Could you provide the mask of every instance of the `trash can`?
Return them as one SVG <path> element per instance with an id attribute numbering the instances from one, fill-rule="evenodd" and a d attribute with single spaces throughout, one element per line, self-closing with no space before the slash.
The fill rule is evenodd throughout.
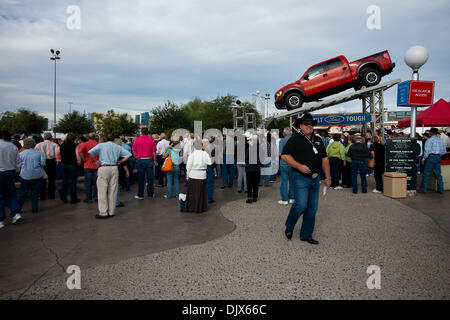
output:
<path id="1" fill-rule="evenodd" d="M 389 172 L 384 172 L 383 183 L 384 195 L 393 198 L 406 198 L 407 194 L 407 173 Z"/>

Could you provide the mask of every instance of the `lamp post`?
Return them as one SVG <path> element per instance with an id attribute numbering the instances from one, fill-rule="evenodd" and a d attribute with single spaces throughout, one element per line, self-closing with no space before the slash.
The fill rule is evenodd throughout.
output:
<path id="1" fill-rule="evenodd" d="M 71 107 L 73 103 L 74 102 L 68 102 L 69 106 L 69 115 L 71 112 Z"/>
<path id="2" fill-rule="evenodd" d="M 429 57 L 429 53 L 428 53 L 427 49 L 422 46 L 414 46 L 409 48 L 405 54 L 404 58 L 405 62 L 408 66 L 412 68 L 413 72 L 412 76 L 412 80 L 419 80 L 419 75 L 418 71 L 422 65 L 426 63 Z M 410 137 L 413 138 L 415 137 L 416 128 L 417 110 L 417 106 L 411 106 L 411 116 Z"/>
<path id="3" fill-rule="evenodd" d="M 266 93 L 265 96 L 266 103 L 265 104 L 265 116 L 267 119 L 268 115 L 268 107 L 270 98 L 270 94 L 268 93 Z"/>
<path id="4" fill-rule="evenodd" d="M 53 55 L 50 59 L 50 60 L 54 60 L 54 119 L 53 130 L 55 134 L 56 132 L 56 61 L 60 59 L 59 55 L 60 53 L 60 51 L 58 50 L 50 49 L 51 54 Z"/>

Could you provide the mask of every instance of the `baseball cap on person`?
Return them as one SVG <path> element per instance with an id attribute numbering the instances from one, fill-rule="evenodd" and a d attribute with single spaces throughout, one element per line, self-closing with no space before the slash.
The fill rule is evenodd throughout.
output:
<path id="1" fill-rule="evenodd" d="M 296 127 L 300 127 L 300 124 L 307 122 L 312 123 L 312 125 L 317 125 L 317 120 L 313 119 L 313 118 L 311 114 L 307 112 L 306 112 L 302 114 L 295 120 L 294 126 L 295 125 Z"/>

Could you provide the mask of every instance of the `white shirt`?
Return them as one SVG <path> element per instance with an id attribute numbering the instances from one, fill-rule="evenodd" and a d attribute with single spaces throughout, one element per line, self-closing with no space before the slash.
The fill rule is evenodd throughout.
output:
<path id="1" fill-rule="evenodd" d="M 440 135 L 441 140 L 443 141 L 445 146 L 447 147 L 445 148 L 450 148 L 450 138 L 446 135 L 448 134 L 442 133 Z"/>
<path id="2" fill-rule="evenodd" d="M 169 146 L 170 142 L 168 140 L 164 139 L 157 143 L 157 149 L 156 154 L 158 155 L 162 155 L 165 151 L 168 146 Z"/>
<path id="3" fill-rule="evenodd" d="M 194 150 L 189 156 L 187 162 L 186 168 L 187 170 L 187 174 L 188 178 L 197 179 L 206 179 L 206 172 L 207 166 L 212 164 L 211 158 L 206 151 L 200 150 Z"/>
<path id="4" fill-rule="evenodd" d="M 190 154 L 194 151 L 193 146 L 193 140 L 192 140 L 189 138 L 188 138 L 184 145 L 183 150 L 183 159 L 184 163 L 187 163 L 188 158 Z"/>

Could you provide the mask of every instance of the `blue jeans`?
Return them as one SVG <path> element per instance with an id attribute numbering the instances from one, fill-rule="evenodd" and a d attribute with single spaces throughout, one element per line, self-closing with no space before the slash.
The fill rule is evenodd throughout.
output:
<path id="1" fill-rule="evenodd" d="M 264 181 L 264 185 L 269 185 L 270 180 L 271 176 L 272 175 L 261 175 L 260 178 L 259 185 L 263 185 L 263 179 Z"/>
<path id="2" fill-rule="evenodd" d="M 235 173 L 235 165 L 233 164 L 224 164 L 222 168 L 223 170 L 223 182 L 224 186 L 227 186 L 232 187 Z"/>
<path id="3" fill-rule="evenodd" d="M 221 164 L 217 164 L 216 167 L 217 173 L 217 177 L 218 177 L 222 176 L 222 172 L 221 168 L 222 166 Z"/>
<path id="4" fill-rule="evenodd" d="M 438 192 L 444 192 L 443 180 L 442 178 L 440 161 L 441 163 L 441 156 L 432 154 L 430 155 L 429 155 L 425 162 L 424 168 L 423 177 L 420 189 L 425 192 L 427 191 L 428 184 L 429 180 L 429 178 L 432 172 L 435 174 L 438 186 Z"/>
<path id="5" fill-rule="evenodd" d="M 171 198 L 172 194 L 172 182 L 174 186 L 174 196 L 177 198 L 179 194 L 179 185 L 180 171 L 180 167 L 177 165 L 173 165 L 173 167 L 172 171 L 168 172 L 167 173 L 167 198 Z"/>
<path id="6" fill-rule="evenodd" d="M 332 188 L 337 187 L 339 186 L 339 182 L 341 174 L 343 162 L 342 160 L 336 157 L 329 157 L 330 169 L 331 177 L 332 181 L 331 186 Z"/>
<path id="7" fill-rule="evenodd" d="M 214 201 L 213 200 L 214 182 L 214 171 L 213 169 L 208 167 L 206 171 L 207 175 L 207 196 L 208 202 Z"/>
<path id="8" fill-rule="evenodd" d="M 247 185 L 245 168 L 245 164 L 237 164 L 238 175 L 237 184 L 238 192 L 239 190 L 243 190 L 247 191 Z"/>
<path id="9" fill-rule="evenodd" d="M 154 187 L 153 182 L 154 178 L 153 171 L 153 167 L 154 163 L 153 159 L 138 159 L 137 162 L 136 167 L 138 171 L 138 196 L 143 198 L 144 194 L 145 183 L 147 182 L 147 193 L 149 197 L 153 197 L 154 191 Z"/>
<path id="10" fill-rule="evenodd" d="M 88 201 L 97 200 L 97 188 L 96 184 L 97 178 L 97 169 L 86 169 L 85 167 L 84 172 L 84 180 L 86 192 L 86 200 Z M 92 188 L 93 190 L 93 195 L 92 192 Z M 93 189 L 92 187 L 93 184 Z"/>
<path id="11" fill-rule="evenodd" d="M 16 170 L 10 170 L 6 171 L 0 172 L 0 222 L 3 222 L 5 217 L 5 206 L 9 207 L 10 211 L 10 215 L 12 219 L 19 211 L 19 205 L 16 197 L 15 184 L 16 174 Z"/>
<path id="12" fill-rule="evenodd" d="M 20 178 L 19 201 L 18 199 L 19 206 L 19 210 L 22 211 L 22 207 L 25 200 L 30 190 L 31 192 L 31 199 L 32 209 L 33 213 L 38 211 L 38 200 L 40 192 L 41 184 L 42 179 L 40 178 L 31 180 L 27 180 Z"/>
<path id="13" fill-rule="evenodd" d="M 62 174 L 62 184 L 60 192 L 60 196 L 63 201 L 67 201 L 67 190 L 70 185 L 70 191 L 71 201 L 74 201 L 78 199 L 77 194 L 77 190 L 76 186 L 77 180 L 78 166 L 76 165 L 64 165 L 63 163 L 61 172 Z"/>
<path id="14" fill-rule="evenodd" d="M 121 186 L 122 185 L 118 184 L 117 193 L 116 202 L 116 206 L 120 205 L 120 196 Z"/>
<path id="15" fill-rule="evenodd" d="M 280 188 L 281 200 L 283 201 L 287 201 L 290 199 L 294 199 L 294 192 L 293 188 L 294 184 L 293 177 L 293 172 L 292 167 L 285 165 L 281 165 L 280 167 L 281 183 Z M 288 189 L 288 182 L 289 184 L 289 192 Z"/>
<path id="16" fill-rule="evenodd" d="M 285 224 L 287 230 L 293 230 L 300 216 L 303 214 L 303 220 L 300 233 L 300 239 L 307 239 L 311 238 L 314 230 L 316 212 L 318 208 L 318 202 L 320 186 L 320 178 L 319 176 L 315 178 L 305 176 L 297 172 L 293 171 L 293 181 L 294 197 L 295 201 L 291 208 Z"/>
<path id="17" fill-rule="evenodd" d="M 361 188 L 363 193 L 367 192 L 366 168 L 366 161 L 362 160 L 356 160 L 352 159 L 351 166 L 352 188 L 353 193 L 357 193 L 358 191 L 358 185 L 357 180 L 358 170 L 360 175 L 361 181 Z"/>

